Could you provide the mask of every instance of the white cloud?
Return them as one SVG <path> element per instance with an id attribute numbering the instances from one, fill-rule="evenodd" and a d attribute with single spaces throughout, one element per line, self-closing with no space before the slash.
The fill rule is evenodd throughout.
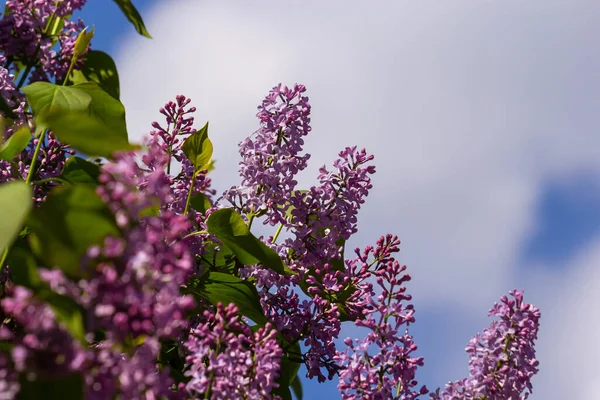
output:
<path id="1" fill-rule="evenodd" d="M 483 322 L 487 309 L 501 294 L 522 283 L 514 273 L 523 241 L 535 228 L 535 208 L 543 183 L 549 179 L 566 179 L 578 170 L 600 170 L 597 95 L 600 88 L 600 53 L 597 49 L 599 3 L 592 1 L 477 1 L 473 0 L 369 2 L 345 1 L 251 1 L 205 2 L 190 1 L 161 1 L 145 18 L 154 40 L 133 36 L 123 39 L 118 61 L 130 129 L 136 136 L 148 131 L 150 121 L 159 118 L 157 108 L 180 92 L 192 98 L 198 109 L 197 124 L 210 120 L 218 167 L 213 179 L 221 190 L 237 181 L 237 142 L 256 128 L 255 108 L 270 88 L 278 82 L 306 84 L 313 109 L 313 133 L 307 141 L 307 151 L 313 155 L 309 172 L 301 176 L 301 183 L 309 184 L 320 164 L 329 164 L 341 147 L 358 143 L 376 155 L 375 188 L 361 215 L 361 230 L 353 243 L 360 246 L 373 242 L 378 235 L 394 231 L 403 241 L 402 262 L 408 264 L 414 278 L 410 285 L 416 304 L 431 308 L 445 302 Z M 544 290 L 534 290 L 531 302 L 544 298 Z M 547 270 L 538 270 L 534 279 L 546 280 Z M 559 290 L 559 282 L 550 279 L 549 291 Z M 546 380 L 538 386 L 551 387 L 557 380 Z M 461 350 L 468 337 L 456 341 Z M 425 314 L 419 323 L 432 323 Z M 550 361 L 545 368 L 559 371 Z M 565 314 L 577 311 L 565 308 Z"/>
<path id="2" fill-rule="evenodd" d="M 537 348 L 541 365 L 539 375 L 534 382 L 544 383 L 534 387 L 536 398 L 544 399 L 557 398 L 574 398 L 591 399 L 597 397 L 600 381 L 600 366 L 597 361 L 600 357 L 600 347 L 597 342 L 600 332 L 600 314 L 596 311 L 600 305 L 600 292 L 597 287 L 600 282 L 600 236 L 588 246 L 573 257 L 562 271 L 550 276 L 546 273 L 533 269 L 528 278 L 529 297 L 535 299 L 542 312 L 542 327 Z"/>

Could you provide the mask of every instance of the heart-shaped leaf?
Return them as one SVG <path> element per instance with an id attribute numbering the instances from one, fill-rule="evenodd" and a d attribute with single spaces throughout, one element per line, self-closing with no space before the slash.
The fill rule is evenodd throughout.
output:
<path id="1" fill-rule="evenodd" d="M 190 135 L 184 142 L 182 146 L 182 150 L 188 159 L 192 164 L 196 172 L 207 169 L 211 164 L 213 149 L 212 143 L 208 137 L 208 121 L 203 128 Z"/>
<path id="2" fill-rule="evenodd" d="M 115 151 L 127 151 L 139 148 L 128 142 L 124 107 L 121 102 L 102 90 L 99 85 L 90 81 L 72 86 L 60 86 L 45 82 L 37 82 L 23 88 L 33 112 L 36 122 L 40 125 L 51 129 L 61 141 L 84 153 L 92 156 L 111 157 Z"/>

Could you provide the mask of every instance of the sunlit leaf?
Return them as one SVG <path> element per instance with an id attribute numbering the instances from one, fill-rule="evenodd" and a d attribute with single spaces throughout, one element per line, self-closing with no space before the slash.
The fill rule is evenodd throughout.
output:
<path id="1" fill-rule="evenodd" d="M 10 161 L 16 156 L 20 153 L 26 148 L 32 137 L 31 132 L 27 126 L 22 126 L 13 133 L 5 142 L 0 145 L 0 159 L 3 160 Z"/>
<path id="2" fill-rule="evenodd" d="M 85 27 L 79 34 L 76 40 L 73 51 L 72 62 L 76 62 L 87 50 L 94 35 L 94 29 L 88 32 L 88 27 Z"/>
<path id="3" fill-rule="evenodd" d="M 208 137 L 208 121 L 203 128 L 190 135 L 184 142 L 182 146 L 183 152 L 194 167 L 195 171 L 199 171 L 207 169 L 211 163 L 213 148 L 212 143 Z"/>
<path id="4" fill-rule="evenodd" d="M 79 72 L 84 80 L 97 83 L 102 89 L 116 99 L 120 99 L 120 85 L 118 71 L 115 63 L 111 56 L 104 52 L 96 50 L 90 50 L 87 54 L 82 68 Z"/>
<path id="5" fill-rule="evenodd" d="M 131 1 L 132 0 L 113 0 L 119 7 L 123 13 L 127 18 L 134 26 L 137 32 L 142 35 L 148 38 L 151 38 L 150 34 L 147 31 L 141 16 Z"/>
<path id="6" fill-rule="evenodd" d="M 127 151 L 139 148 L 128 143 L 124 106 L 116 99 L 104 91 L 96 83 L 87 82 L 71 86 L 59 86 L 44 82 L 37 82 L 22 89 L 27 97 L 37 123 L 52 130 L 61 141 L 82 152 L 91 156 L 111 157 L 115 151 Z"/>
<path id="7" fill-rule="evenodd" d="M 24 221 L 32 206 L 32 193 L 31 186 L 22 181 L 16 181 L 0 185 L 0 256 L 11 243 L 18 234 Z"/>

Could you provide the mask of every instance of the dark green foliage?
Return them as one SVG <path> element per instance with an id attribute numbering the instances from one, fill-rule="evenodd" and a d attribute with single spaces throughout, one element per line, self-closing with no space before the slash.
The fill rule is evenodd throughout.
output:
<path id="1" fill-rule="evenodd" d="M 270 248 L 257 238 L 251 234 L 248 227 L 240 215 L 234 209 L 221 209 L 212 213 L 207 221 L 208 232 L 214 235 L 226 245 L 235 255 L 242 264 L 249 265 L 261 264 L 266 267 L 281 274 L 286 274 L 290 273 L 288 269 L 285 269 L 282 261 L 275 251 Z"/>
<path id="2" fill-rule="evenodd" d="M 41 206 L 33 211 L 28 221 L 28 225 L 31 230 L 30 239 L 31 246 L 35 254 L 49 266 L 57 266 L 67 275 L 73 278 L 81 278 L 87 273 L 81 266 L 81 258 L 92 244 L 101 245 L 107 235 L 119 236 L 120 232 L 105 204 L 98 196 L 93 189 L 87 185 L 72 185 L 62 188 L 56 189 Z"/>

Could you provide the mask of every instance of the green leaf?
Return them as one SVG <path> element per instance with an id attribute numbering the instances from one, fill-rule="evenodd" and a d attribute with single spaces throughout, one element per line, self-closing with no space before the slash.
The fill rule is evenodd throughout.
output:
<path id="1" fill-rule="evenodd" d="M 15 131 L 0 147 L 0 159 L 3 160 L 10 161 L 25 149 L 31 139 L 31 132 L 27 126 L 23 126 Z"/>
<path id="2" fill-rule="evenodd" d="M 72 63 L 76 62 L 80 57 L 82 55 L 86 52 L 94 35 L 94 27 L 91 32 L 87 32 L 87 27 L 85 27 L 79 34 L 76 40 L 74 47 L 72 59 Z"/>
<path id="3" fill-rule="evenodd" d="M 84 386 L 82 374 L 73 374 L 65 376 L 49 377 L 31 381 L 27 379 L 28 374 L 23 372 L 20 376 L 20 390 L 16 397 L 17 400 L 59 399 L 78 400 L 84 398 Z"/>
<path id="4" fill-rule="evenodd" d="M 245 265 L 252 265 L 260 263 L 264 266 L 280 274 L 288 274 L 281 259 L 276 252 L 250 233 L 248 227 L 240 215 L 234 209 L 228 208 L 218 210 L 212 213 L 207 220 L 207 224 L 208 232 L 219 238 L 225 245 L 231 249 L 241 263 Z"/>
<path id="5" fill-rule="evenodd" d="M 120 85 L 118 73 L 116 65 L 113 59 L 107 53 L 96 50 L 90 50 L 87 54 L 82 69 L 79 71 L 74 71 L 74 80 L 73 78 L 74 83 L 81 83 L 87 81 L 97 83 L 102 89 L 113 97 L 118 100 L 120 97 Z"/>
<path id="6" fill-rule="evenodd" d="M 195 210 L 202 214 L 205 214 L 208 209 L 212 208 L 212 205 L 210 201 L 205 195 L 201 193 L 197 193 L 197 194 L 192 195 L 190 201 L 190 206 Z"/>
<path id="7" fill-rule="evenodd" d="M 182 150 L 188 159 L 192 164 L 196 172 L 207 169 L 211 163 L 213 148 L 212 143 L 208 137 L 208 121 L 204 127 L 189 136 L 184 142 L 182 146 Z"/>
<path id="8" fill-rule="evenodd" d="M 292 345 L 288 347 L 284 355 L 281 360 L 281 367 L 280 376 L 278 382 L 283 386 L 290 386 L 297 379 L 297 375 L 301 365 L 299 361 L 301 357 L 301 348 L 299 342 L 297 342 Z M 285 341 L 282 347 L 285 349 L 286 347 Z"/>
<path id="9" fill-rule="evenodd" d="M 198 291 L 190 291 L 194 294 L 199 295 L 207 299 L 214 305 L 220 302 L 225 305 L 233 303 L 238 307 L 241 314 L 251 319 L 257 324 L 262 326 L 268 322 L 260 304 L 260 297 L 255 287 L 250 283 L 228 274 L 216 272 L 211 272 L 204 283 L 197 288 Z"/>
<path id="10" fill-rule="evenodd" d="M 228 247 L 220 243 L 218 244 L 208 241 L 206 245 L 202 256 L 199 262 L 199 265 L 209 268 L 214 271 L 227 273 L 230 274 L 235 274 L 236 266 L 239 266 L 234 255 Z"/>
<path id="11" fill-rule="evenodd" d="M 18 117 L 13 110 L 6 102 L 4 96 L 0 96 L 0 113 L 4 114 L 4 116 L 8 118 L 13 120 L 18 119 Z"/>
<path id="12" fill-rule="evenodd" d="M 65 19 L 64 17 L 58 17 L 54 13 L 47 21 L 45 29 L 45 33 L 51 38 L 53 45 L 57 42 L 60 35 L 64 27 Z"/>
<path id="13" fill-rule="evenodd" d="M 178 342 L 170 339 L 161 341 L 161 349 L 158 355 L 158 359 L 159 369 L 161 366 L 169 368 L 169 374 L 177 383 L 182 382 L 186 382 L 186 378 L 183 372 L 185 368 L 185 362 L 180 351 Z"/>
<path id="14" fill-rule="evenodd" d="M 300 377 L 297 375 L 291 385 L 291 388 L 297 400 L 302 400 L 303 398 L 303 389 Z"/>
<path id="15" fill-rule="evenodd" d="M 130 0 L 113 0 L 119 7 L 123 13 L 127 18 L 134 26 L 137 32 L 142 35 L 148 38 L 151 38 L 150 34 L 147 31 L 141 16 Z"/>
<path id="16" fill-rule="evenodd" d="M 128 143 L 124 107 L 121 102 L 102 90 L 98 84 L 91 82 L 82 83 L 72 86 L 59 86 L 44 82 L 37 82 L 23 88 L 33 112 L 36 122 L 52 130 L 59 140 L 88 155 L 110 158 L 115 151 L 127 151 L 139 148 Z"/>
<path id="17" fill-rule="evenodd" d="M 57 266 L 68 276 L 78 278 L 84 276 L 84 270 L 81 266 L 81 258 L 91 245 L 101 245 L 106 236 L 119 236 L 120 232 L 115 223 L 114 218 L 92 187 L 85 185 L 72 185 L 55 189 L 45 202 L 33 211 L 28 221 L 31 231 L 29 238 L 34 253 L 50 267 Z"/>
<path id="18" fill-rule="evenodd" d="M 38 269 L 38 265 L 34 256 L 26 244 L 26 240 L 20 237 L 10 249 L 7 259 L 7 264 L 11 267 L 10 271 L 11 279 L 14 283 L 33 290 L 43 287 L 45 284 L 39 275 Z"/>
<path id="19" fill-rule="evenodd" d="M 292 397 L 291 392 L 289 387 L 284 387 L 280 386 L 274 390 L 273 394 L 280 397 L 281 399 L 282 400 L 293 400 Z"/>
<path id="20" fill-rule="evenodd" d="M 21 180 L 0 185 L 0 255 L 10 245 L 19 232 L 24 221 L 32 206 L 32 192 L 31 187 Z"/>
<path id="21" fill-rule="evenodd" d="M 73 156 L 66 161 L 60 176 L 60 178 L 68 182 L 73 183 L 91 184 L 95 186 L 98 184 L 98 180 L 100 173 L 100 167 L 99 165 L 85 160 L 79 157 Z"/>
<path id="22" fill-rule="evenodd" d="M 72 87 L 65 87 L 46 82 L 36 82 L 21 89 L 26 96 L 37 122 L 43 123 L 48 115 L 59 110 L 64 109 L 83 112 L 88 109 L 92 101 L 91 96 L 83 91 L 75 89 Z"/>

